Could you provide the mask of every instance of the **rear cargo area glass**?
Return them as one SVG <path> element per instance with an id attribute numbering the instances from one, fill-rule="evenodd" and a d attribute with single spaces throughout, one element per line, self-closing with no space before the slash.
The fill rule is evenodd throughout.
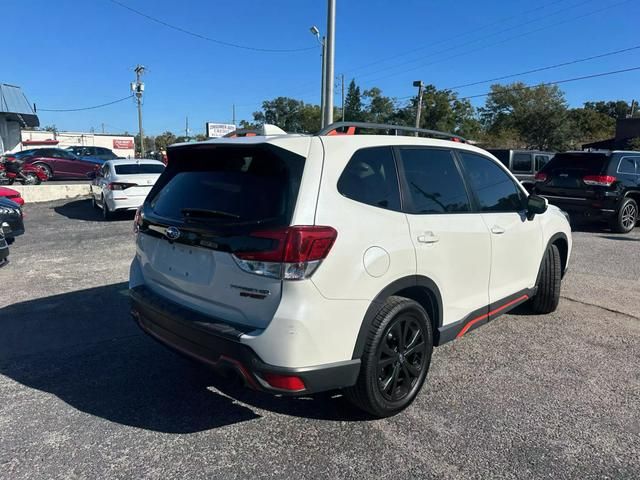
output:
<path id="1" fill-rule="evenodd" d="M 204 145 L 190 146 L 171 152 L 167 169 L 161 180 L 160 188 L 151 201 L 152 214 L 169 219 L 210 223 L 218 225 L 264 223 L 270 225 L 288 225 L 293 213 L 304 166 L 304 158 L 282 149 L 268 145 L 256 146 L 227 146 Z"/>

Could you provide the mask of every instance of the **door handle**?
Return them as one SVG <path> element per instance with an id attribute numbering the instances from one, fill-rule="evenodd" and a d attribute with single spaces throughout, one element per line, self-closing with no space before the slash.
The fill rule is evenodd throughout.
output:
<path id="1" fill-rule="evenodd" d="M 495 225 L 491 228 L 491 232 L 494 234 L 503 234 L 505 233 L 505 229 L 497 225 Z"/>
<path id="2" fill-rule="evenodd" d="M 439 239 L 433 232 L 429 231 L 417 237 L 418 242 L 428 244 L 438 243 Z"/>

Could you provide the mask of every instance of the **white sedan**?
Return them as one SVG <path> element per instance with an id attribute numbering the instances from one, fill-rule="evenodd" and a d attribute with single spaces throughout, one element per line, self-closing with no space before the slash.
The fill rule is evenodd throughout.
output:
<path id="1" fill-rule="evenodd" d="M 101 208 L 104 219 L 109 219 L 115 211 L 134 210 L 141 206 L 149 192 L 165 168 L 164 164 L 160 161 L 143 159 L 135 160 L 127 160 L 123 159 L 106 161 L 99 170 L 92 175 L 91 192 L 93 207 Z"/>

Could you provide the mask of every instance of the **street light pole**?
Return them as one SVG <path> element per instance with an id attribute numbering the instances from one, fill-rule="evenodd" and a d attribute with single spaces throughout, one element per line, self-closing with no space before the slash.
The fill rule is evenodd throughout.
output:
<path id="1" fill-rule="evenodd" d="M 415 127 L 420 129 L 420 121 L 422 106 L 422 102 L 424 83 L 421 81 L 414 81 L 413 84 L 414 87 L 418 87 L 418 97 L 417 101 L 416 120 Z M 415 137 L 419 136 L 419 132 L 415 132 Z"/>
<path id="2" fill-rule="evenodd" d="M 325 92 L 324 96 L 325 102 L 325 109 L 324 118 L 326 125 L 333 123 L 334 91 L 334 74 L 335 52 L 335 24 L 336 0 L 328 0 L 327 31 L 325 54 L 326 73 L 325 76 Z"/>
<path id="3" fill-rule="evenodd" d="M 325 89 L 326 67 L 326 37 L 323 36 L 320 40 L 320 31 L 315 25 L 310 28 L 311 33 L 316 37 L 321 47 L 321 88 L 320 107 L 321 115 L 320 128 L 325 128 Z"/>

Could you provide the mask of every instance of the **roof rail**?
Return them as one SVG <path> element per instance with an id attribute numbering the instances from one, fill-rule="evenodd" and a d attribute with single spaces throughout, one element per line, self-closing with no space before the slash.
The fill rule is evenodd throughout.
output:
<path id="1" fill-rule="evenodd" d="M 428 137 L 437 138 L 465 143 L 467 143 L 466 139 L 458 135 L 451 133 L 439 131 L 391 124 L 382 124 L 363 122 L 354 122 L 342 121 L 333 123 L 320 130 L 316 135 L 320 136 L 337 135 L 353 135 L 357 134 L 356 129 L 365 129 L 385 131 L 392 135 L 399 135 L 399 132 L 405 132 L 422 134 Z M 345 132 L 339 132 L 338 129 L 345 129 Z"/>

